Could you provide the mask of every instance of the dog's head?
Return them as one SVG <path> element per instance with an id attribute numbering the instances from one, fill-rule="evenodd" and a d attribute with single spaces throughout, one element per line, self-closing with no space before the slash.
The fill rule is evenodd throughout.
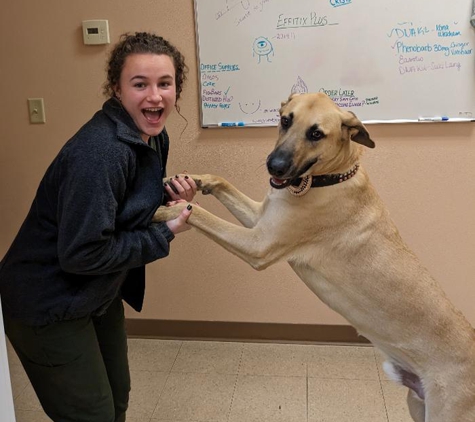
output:
<path id="1" fill-rule="evenodd" d="M 288 186 L 292 180 L 303 176 L 342 172 L 346 171 L 356 163 L 361 153 L 362 145 L 373 149 L 375 145 L 370 138 L 369 133 L 358 118 L 351 112 L 340 109 L 326 94 L 319 93 L 311 94 L 294 94 L 282 103 L 280 111 L 279 137 L 274 149 L 267 159 L 267 168 L 272 177 L 271 185 L 276 188 L 282 188 Z"/>

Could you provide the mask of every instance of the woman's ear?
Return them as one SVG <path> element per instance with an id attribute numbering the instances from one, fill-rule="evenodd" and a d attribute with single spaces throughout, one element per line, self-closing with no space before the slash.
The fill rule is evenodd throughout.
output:
<path id="1" fill-rule="evenodd" d="M 120 89 L 119 87 L 116 87 L 112 90 L 114 91 L 114 95 L 119 101 L 121 100 Z"/>

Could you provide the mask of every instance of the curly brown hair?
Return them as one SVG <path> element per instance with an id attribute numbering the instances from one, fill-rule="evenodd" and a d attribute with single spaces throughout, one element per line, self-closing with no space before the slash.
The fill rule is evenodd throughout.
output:
<path id="1" fill-rule="evenodd" d="M 176 47 L 162 37 L 148 32 L 136 32 L 135 34 L 125 33 L 121 35 L 120 39 L 111 52 L 107 64 L 107 80 L 103 86 L 103 92 L 106 97 L 114 97 L 114 88 L 118 85 L 126 57 L 131 54 L 142 53 L 148 53 L 169 56 L 173 61 L 175 69 L 176 93 L 176 100 L 178 100 L 182 91 L 188 68 L 185 63 L 184 56 L 180 53 Z"/>

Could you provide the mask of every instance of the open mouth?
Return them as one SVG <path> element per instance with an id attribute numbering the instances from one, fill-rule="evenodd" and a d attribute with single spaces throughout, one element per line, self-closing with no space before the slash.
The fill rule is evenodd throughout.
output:
<path id="1" fill-rule="evenodd" d="M 290 184 L 292 180 L 290 179 L 280 179 L 273 177 L 271 177 L 270 180 L 270 184 L 273 188 L 277 189 L 281 189 L 285 188 L 290 185 Z"/>
<path id="2" fill-rule="evenodd" d="M 145 118 L 149 123 L 154 124 L 159 122 L 160 118 L 163 113 L 163 108 L 146 108 L 148 109 L 143 109 L 142 112 Z"/>
<path id="3" fill-rule="evenodd" d="M 297 172 L 293 171 L 287 171 L 286 174 L 297 174 L 296 176 L 284 179 L 282 179 L 272 176 L 270 179 L 270 184 L 273 188 L 278 189 L 283 189 L 291 185 L 293 181 L 295 181 L 300 178 L 304 177 L 304 176 L 314 164 L 318 162 L 318 157 L 308 162 Z"/>

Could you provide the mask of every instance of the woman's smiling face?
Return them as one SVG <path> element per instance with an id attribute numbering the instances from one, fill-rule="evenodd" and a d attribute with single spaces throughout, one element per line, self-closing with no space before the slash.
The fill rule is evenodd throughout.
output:
<path id="1" fill-rule="evenodd" d="M 123 106 L 132 118 L 140 132 L 143 140 L 147 142 L 150 136 L 155 136 L 162 132 L 169 115 L 175 107 L 176 96 L 175 68 L 172 58 L 167 55 L 161 55 L 146 53 L 142 54 L 136 53 L 126 57 L 118 85 L 115 90 L 116 95 L 120 100 Z"/>

